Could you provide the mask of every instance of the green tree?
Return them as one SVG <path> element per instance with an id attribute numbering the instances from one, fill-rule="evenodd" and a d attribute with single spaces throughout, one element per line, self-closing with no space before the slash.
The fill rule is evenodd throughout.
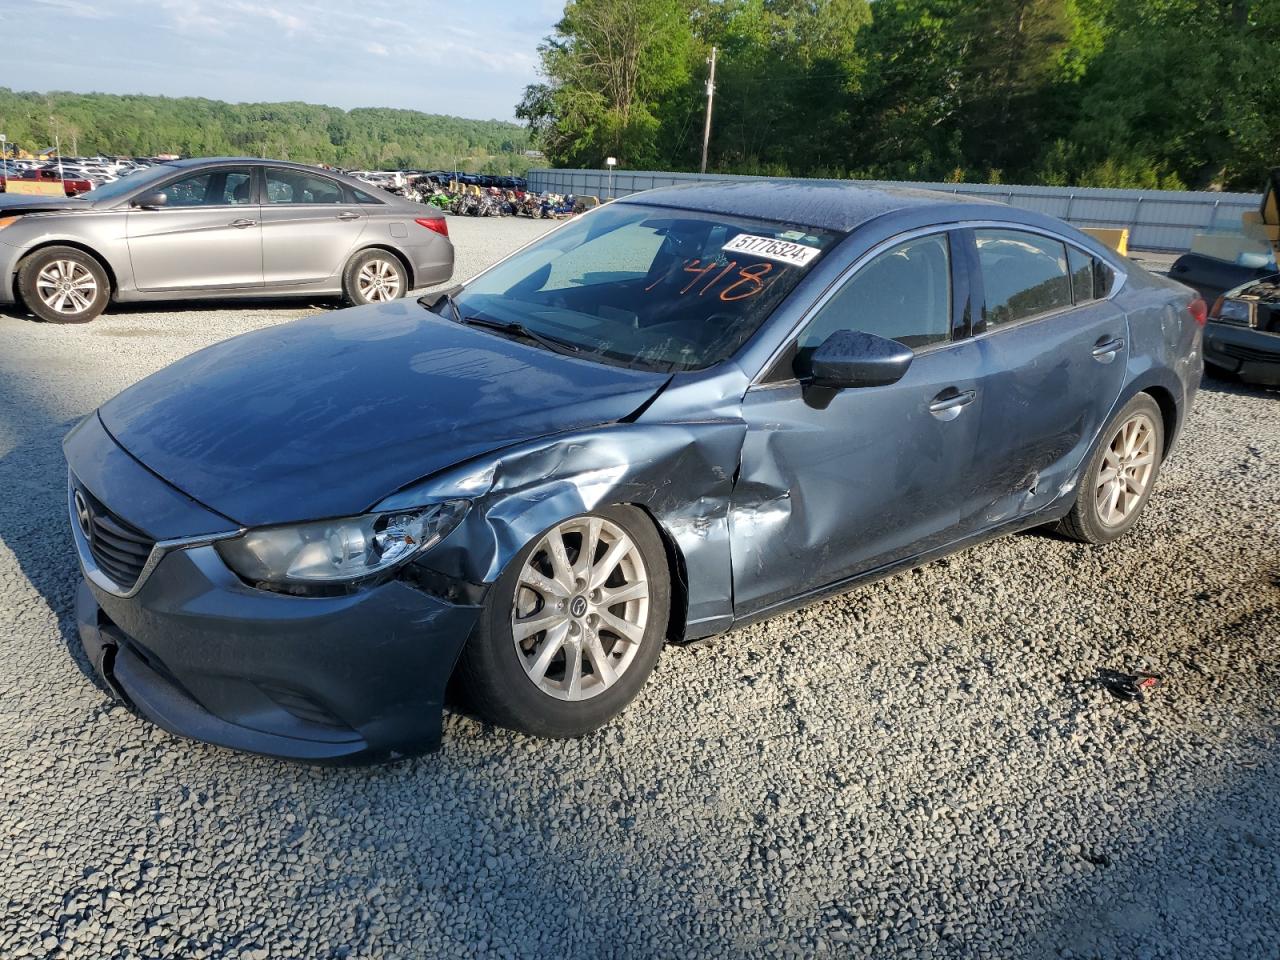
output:
<path id="1" fill-rule="evenodd" d="M 542 147 L 554 162 L 580 166 L 601 166 L 606 155 L 620 156 L 632 167 L 652 165 L 662 161 L 657 151 L 659 100 L 686 83 L 695 49 L 685 0 L 632 0 L 626 4 L 610 0 L 570 0 L 554 33 L 539 48 L 546 83 L 529 87 L 517 111 L 539 135 Z"/>

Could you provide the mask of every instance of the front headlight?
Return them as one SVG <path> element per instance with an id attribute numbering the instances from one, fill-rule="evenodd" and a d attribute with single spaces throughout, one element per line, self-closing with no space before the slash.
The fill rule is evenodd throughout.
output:
<path id="1" fill-rule="evenodd" d="M 1227 299 L 1221 303 L 1216 320 L 1248 326 L 1251 321 L 1251 304 L 1246 301 Z"/>
<path id="2" fill-rule="evenodd" d="M 389 569 L 438 543 L 461 522 L 471 502 L 460 498 L 417 509 L 251 530 L 239 537 L 219 542 L 215 545 L 223 560 L 243 579 L 254 584 L 332 584 L 357 580 Z"/>

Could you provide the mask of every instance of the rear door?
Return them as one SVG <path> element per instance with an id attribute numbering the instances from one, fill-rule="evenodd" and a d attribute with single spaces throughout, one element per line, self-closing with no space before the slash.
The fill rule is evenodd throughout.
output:
<path id="1" fill-rule="evenodd" d="M 267 286 L 319 283 L 340 273 L 368 223 L 367 209 L 350 200 L 342 183 L 319 174 L 283 167 L 266 167 L 262 220 L 264 280 Z"/>
<path id="2" fill-rule="evenodd" d="M 1116 403 L 1125 382 L 1129 348 L 1127 316 L 1108 299 L 1116 274 L 1102 261 L 1055 236 L 1018 228 L 992 227 L 965 231 L 976 266 L 973 286 L 982 293 L 984 305 L 974 336 L 982 352 L 982 388 L 986 400 L 978 412 L 976 442 L 981 455 L 975 466 L 975 480 L 983 491 L 981 510 L 966 520 L 969 530 L 979 530 L 1031 513 L 1070 493 L 1074 479 Z"/>
<path id="3" fill-rule="evenodd" d="M 132 208 L 127 215 L 126 232 L 136 288 L 146 291 L 254 288 L 262 285 L 262 248 L 252 168 L 227 166 L 208 169 L 180 176 L 157 188 L 167 196 L 166 205 L 155 209 Z"/>

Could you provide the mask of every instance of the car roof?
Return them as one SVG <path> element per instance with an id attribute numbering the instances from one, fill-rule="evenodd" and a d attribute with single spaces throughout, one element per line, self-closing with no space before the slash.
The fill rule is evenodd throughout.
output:
<path id="1" fill-rule="evenodd" d="M 617 201 L 777 221 L 846 233 L 871 220 L 886 214 L 910 208 L 952 206 L 958 203 L 1002 207 L 1006 205 L 981 199 L 922 189 L 864 184 L 855 182 L 771 180 L 704 182 L 660 188 L 630 195 Z"/>
<path id="2" fill-rule="evenodd" d="M 169 161 L 160 161 L 157 165 L 175 169 L 215 165 L 267 165 L 326 175 L 333 174 L 338 175 L 339 171 L 326 169 L 313 165 L 289 161 L 252 157 L 192 157 Z"/>

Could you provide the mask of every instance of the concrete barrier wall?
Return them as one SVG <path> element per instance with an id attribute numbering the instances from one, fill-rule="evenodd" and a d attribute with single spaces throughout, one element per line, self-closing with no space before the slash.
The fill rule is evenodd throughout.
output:
<path id="1" fill-rule="evenodd" d="M 1259 208 L 1260 195 L 1254 194 L 1003 185 L 873 181 L 857 181 L 865 184 L 915 187 L 990 199 L 1052 215 L 1078 226 L 1130 229 L 1130 249 L 1178 252 L 1190 250 L 1193 236 L 1200 233 L 1239 233 L 1242 213 Z M 612 175 L 606 170 L 533 169 L 527 175 L 531 189 L 541 192 L 599 196 L 602 201 L 653 188 L 697 181 L 763 180 L 745 176 L 644 171 L 617 171 Z"/>

